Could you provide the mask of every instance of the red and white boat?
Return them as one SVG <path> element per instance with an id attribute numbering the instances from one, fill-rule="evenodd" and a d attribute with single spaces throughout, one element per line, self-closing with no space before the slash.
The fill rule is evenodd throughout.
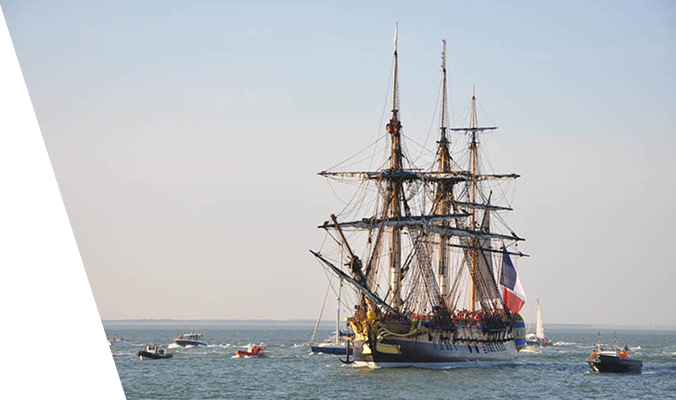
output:
<path id="1" fill-rule="evenodd" d="M 266 350 L 266 344 L 262 343 L 258 345 L 249 344 L 245 350 L 237 350 L 236 355 L 240 357 L 254 357 L 252 356 L 261 357 L 267 357 L 265 350 Z"/>

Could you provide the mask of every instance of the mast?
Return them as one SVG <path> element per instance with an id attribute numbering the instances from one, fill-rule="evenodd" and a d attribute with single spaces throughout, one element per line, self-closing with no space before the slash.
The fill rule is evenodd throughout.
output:
<path id="1" fill-rule="evenodd" d="M 397 50 L 398 28 L 398 22 L 395 26 L 394 49 L 394 58 L 393 85 L 391 118 L 387 127 L 391 137 L 391 144 L 390 169 L 393 171 L 401 170 L 402 166 L 401 136 L 400 132 L 401 128 L 401 124 L 398 114 L 398 54 Z M 389 269 L 390 285 L 392 299 L 390 303 L 395 310 L 399 312 L 401 304 L 401 228 L 393 226 L 391 232 Z M 391 179 L 388 183 L 388 190 L 389 204 L 384 204 L 389 210 L 389 217 L 394 219 L 401 217 L 400 201 L 402 190 L 402 185 L 401 180 Z"/>
<path id="2" fill-rule="evenodd" d="M 470 203 L 476 203 L 476 178 L 477 174 L 476 170 L 477 154 L 476 128 L 477 126 L 475 87 L 473 84 L 473 91 L 471 109 L 471 122 L 470 120 L 471 136 L 469 149 L 470 151 L 470 168 L 472 179 L 471 178 Z M 475 311 L 475 284 L 474 279 L 477 260 L 477 246 L 472 246 L 470 261 L 470 311 Z M 471 229 L 475 231 L 476 227 L 475 211 L 473 208 L 470 218 Z M 473 244 L 476 244 L 476 241 L 472 240 Z"/>
<path id="3" fill-rule="evenodd" d="M 341 299 L 341 295 L 343 284 L 343 279 L 339 277 L 339 283 L 337 299 L 336 305 L 337 309 L 336 324 L 336 329 L 335 344 L 339 344 L 340 336 L 340 317 Z M 343 256 L 342 245 L 341 243 L 340 260 L 340 266 L 343 267 Z"/>
<path id="4" fill-rule="evenodd" d="M 536 337 L 539 339 L 545 339 L 545 336 L 543 323 L 540 304 L 538 299 L 537 298 L 536 315 Z"/>
<path id="5" fill-rule="evenodd" d="M 442 89 L 442 99 L 440 121 L 440 137 L 438 149 L 438 166 L 440 172 L 450 172 L 450 159 L 449 142 L 446 135 L 446 129 L 447 82 L 446 59 L 446 40 L 443 40 L 442 67 L 443 80 Z M 438 284 L 441 296 L 447 303 L 447 298 L 449 290 L 448 267 L 448 253 L 447 244 L 448 238 L 440 235 L 439 240 L 439 253 Z M 450 213 L 449 201 L 452 196 L 452 184 L 444 182 L 439 185 L 439 201 L 437 213 L 442 215 Z"/>
<path id="6" fill-rule="evenodd" d="M 336 329 L 335 344 L 339 344 L 340 338 L 340 317 L 341 297 L 341 293 L 343 285 L 343 280 L 339 278 L 339 284 L 337 300 L 337 310 L 336 325 Z"/>

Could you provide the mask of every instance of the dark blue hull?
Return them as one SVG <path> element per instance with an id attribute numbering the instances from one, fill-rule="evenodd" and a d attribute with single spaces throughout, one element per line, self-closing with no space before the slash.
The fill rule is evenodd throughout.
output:
<path id="1" fill-rule="evenodd" d="M 138 357 L 141 359 L 165 359 L 172 358 L 174 354 L 169 354 L 167 353 L 163 354 L 155 352 L 150 352 L 142 350 L 137 352 Z"/>
<path id="2" fill-rule="evenodd" d="M 199 341 L 186 339 L 176 339 L 175 342 L 178 345 L 182 347 L 205 346 L 207 346 L 206 342 Z"/>
<path id="3" fill-rule="evenodd" d="M 330 354 L 337 355 L 346 355 L 346 348 L 343 346 L 311 346 L 311 351 L 314 353 Z M 350 346 L 349 353 L 351 356 L 354 350 Z"/>
<path id="4" fill-rule="evenodd" d="M 378 350 L 378 345 L 374 346 L 363 340 L 355 340 L 354 345 L 355 352 L 354 359 L 357 366 L 382 367 L 409 367 L 432 368 L 448 368 L 466 362 L 504 362 L 509 363 L 514 362 L 518 352 L 513 338 L 481 342 L 475 338 L 473 341 L 463 340 L 440 342 L 434 339 L 439 338 L 439 334 L 433 336 L 430 332 L 430 336 L 424 335 L 405 338 L 401 337 L 395 338 L 390 337 L 386 339 L 386 346 L 391 346 L 388 350 L 397 349 L 396 353 L 386 350 L 382 352 Z"/>

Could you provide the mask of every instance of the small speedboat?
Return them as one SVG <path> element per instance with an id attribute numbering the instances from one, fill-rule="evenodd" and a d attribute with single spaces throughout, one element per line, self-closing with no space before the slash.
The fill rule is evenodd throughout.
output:
<path id="1" fill-rule="evenodd" d="M 182 334 L 175 338 L 175 344 L 176 344 L 182 347 L 207 346 L 207 343 L 201 340 L 203 336 L 199 333 L 195 333 L 191 332 L 191 333 Z"/>
<path id="2" fill-rule="evenodd" d="M 622 349 L 618 349 L 615 341 L 612 350 L 606 351 L 600 345 L 598 340 L 595 348 L 585 360 L 592 368 L 592 369 L 597 372 L 630 373 L 641 373 L 643 364 L 641 360 L 631 359 L 628 356 L 628 347 L 625 345 Z"/>
<path id="3" fill-rule="evenodd" d="M 249 344 L 245 350 L 237 350 L 236 355 L 240 357 L 250 357 L 254 356 L 259 357 L 267 357 L 265 350 L 266 350 L 266 344 L 262 343 L 258 345 Z"/>
<path id="4" fill-rule="evenodd" d="M 149 344 L 151 345 L 147 345 L 145 350 L 141 350 L 136 353 L 141 360 L 146 359 L 165 359 L 172 358 L 173 354 L 166 353 L 165 349 L 159 349 L 157 345 L 153 344 Z"/>
<path id="5" fill-rule="evenodd" d="M 527 346 L 538 347 L 542 347 L 551 346 L 552 344 L 552 339 L 544 337 L 539 337 L 534 333 L 530 333 L 526 335 L 526 344 Z"/>
<path id="6" fill-rule="evenodd" d="M 108 341 L 109 346 L 119 345 L 128 346 L 132 344 L 131 342 L 124 340 L 122 336 L 121 335 L 116 337 L 111 337 Z"/>

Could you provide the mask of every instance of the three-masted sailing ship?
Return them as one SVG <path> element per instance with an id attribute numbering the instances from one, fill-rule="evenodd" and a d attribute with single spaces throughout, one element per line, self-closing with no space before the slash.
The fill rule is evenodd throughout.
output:
<path id="1" fill-rule="evenodd" d="M 391 110 L 386 137 L 386 160 L 379 169 L 363 172 L 323 171 L 318 174 L 330 179 L 356 181 L 364 195 L 354 195 L 355 205 L 339 216 L 334 215 L 320 226 L 336 244 L 336 251 L 311 251 L 321 264 L 353 287 L 357 296 L 354 315 L 346 319 L 354 331 L 354 361 L 358 366 L 444 368 L 464 361 L 511 362 L 525 343 L 525 327 L 517 311 L 523 301 L 507 301 L 516 275 L 510 256 L 527 256 L 518 250 L 517 242 L 524 240 L 507 227 L 501 213 L 512 211 L 511 207 L 492 203 L 490 189 L 500 182 L 519 178 L 517 174 L 490 174 L 481 172 L 480 136 L 497 127 L 482 127 L 477 124 L 476 98 L 473 92 L 469 127 L 447 127 L 446 41 L 443 41 L 442 66 L 442 89 L 439 133 L 434 162 L 426 168 L 417 168 L 405 150 L 399 102 L 397 35 L 395 30 Z M 451 156 L 451 132 L 467 138 L 467 143 L 462 152 L 463 166 Z M 508 233 L 500 233 L 491 226 L 494 219 L 507 228 Z M 358 219 L 351 215 L 366 209 L 370 210 L 370 216 Z M 501 274 L 494 259 L 501 256 L 506 275 Z M 344 256 L 345 263 L 337 263 Z"/>

